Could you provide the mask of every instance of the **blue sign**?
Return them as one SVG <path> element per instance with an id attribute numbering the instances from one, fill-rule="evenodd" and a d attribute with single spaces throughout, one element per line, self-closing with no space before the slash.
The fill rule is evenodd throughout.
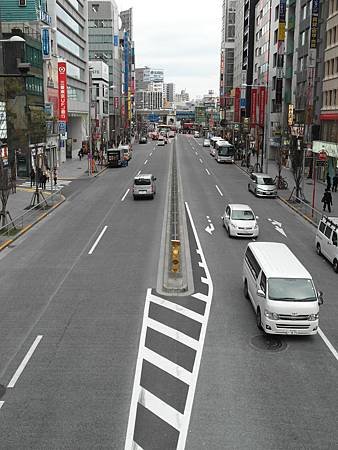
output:
<path id="1" fill-rule="evenodd" d="M 129 86 L 129 47 L 128 34 L 126 31 L 124 34 L 124 64 L 125 68 L 124 73 L 124 94 L 126 95 L 128 94 Z"/>
<path id="2" fill-rule="evenodd" d="M 66 122 L 60 121 L 59 120 L 58 125 L 59 133 L 61 134 L 65 134 L 67 130 L 67 127 Z"/>
<path id="3" fill-rule="evenodd" d="M 45 59 L 50 58 L 50 35 L 49 28 L 42 28 L 41 31 L 42 46 L 42 50 L 43 58 Z"/>
<path id="4" fill-rule="evenodd" d="M 246 100 L 245 98 L 241 98 L 240 101 L 240 106 L 241 108 L 245 108 L 246 106 Z"/>
<path id="5" fill-rule="evenodd" d="M 148 115 L 148 120 L 151 122 L 159 122 L 160 118 L 160 116 L 156 114 L 153 113 Z"/>
<path id="6" fill-rule="evenodd" d="M 114 46 L 117 47 L 118 47 L 119 43 L 119 39 L 118 35 L 114 35 Z"/>

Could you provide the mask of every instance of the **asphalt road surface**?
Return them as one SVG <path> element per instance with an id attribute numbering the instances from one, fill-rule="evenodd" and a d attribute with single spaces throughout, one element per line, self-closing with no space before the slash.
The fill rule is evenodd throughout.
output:
<path id="1" fill-rule="evenodd" d="M 194 294 L 187 297 L 163 297 L 155 293 L 171 146 L 156 147 L 153 142 L 136 146 L 129 167 L 109 170 L 94 180 L 74 182 L 67 188 L 67 201 L 51 215 L 1 254 L 0 340 L 0 447 L 7 449 L 109 449 L 137 448 L 168 450 L 178 448 L 197 449 L 338 449 L 337 409 L 338 405 L 338 362 L 333 351 L 338 349 L 338 280 L 330 265 L 315 253 L 313 228 L 276 199 L 257 199 L 247 191 L 247 175 L 234 165 L 218 165 L 200 139 L 179 135 L 176 140 L 187 218 L 194 279 Z M 220 219 L 228 202 L 248 203 L 259 217 L 260 240 L 285 242 L 312 273 L 317 287 L 324 292 L 324 304 L 321 308 L 320 323 L 323 336 L 266 338 L 256 329 L 254 310 L 242 294 L 242 262 L 247 240 L 228 238 Z M 154 200 L 134 201 L 130 191 L 133 177 L 140 171 L 157 176 L 157 193 Z"/>

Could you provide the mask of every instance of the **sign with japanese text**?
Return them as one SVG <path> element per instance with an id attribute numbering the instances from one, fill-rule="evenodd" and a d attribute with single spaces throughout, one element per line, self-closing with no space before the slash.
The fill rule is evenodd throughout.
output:
<path id="1" fill-rule="evenodd" d="M 316 49 L 317 47 L 318 30 L 319 22 L 319 0 L 313 0 L 312 3 L 311 25 L 310 34 L 310 49 Z"/>
<path id="2" fill-rule="evenodd" d="M 266 98 L 266 88 L 264 87 L 259 87 L 259 115 L 258 122 L 260 127 L 264 127 L 265 120 L 265 116 Z"/>
<path id="3" fill-rule="evenodd" d="M 294 106 L 293 104 L 289 104 L 288 107 L 288 126 L 292 126 L 294 122 Z"/>
<path id="4" fill-rule="evenodd" d="M 66 62 L 62 61 L 58 63 L 58 88 L 59 110 L 59 121 L 66 122 L 68 121 L 67 98 L 67 79 Z"/>
<path id="5" fill-rule="evenodd" d="M 251 108 L 250 119 L 251 117 L 250 126 L 251 128 L 255 128 L 256 127 L 257 119 L 256 115 L 257 101 L 257 89 L 253 88 L 251 90 Z"/>
<path id="6" fill-rule="evenodd" d="M 240 105 L 241 89 L 239 88 L 235 88 L 234 114 L 234 122 L 240 122 Z"/>

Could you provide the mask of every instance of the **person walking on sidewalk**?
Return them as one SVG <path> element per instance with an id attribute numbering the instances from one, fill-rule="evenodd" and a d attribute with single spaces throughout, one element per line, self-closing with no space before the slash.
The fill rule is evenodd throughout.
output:
<path id="1" fill-rule="evenodd" d="M 338 173 L 335 173 L 335 174 L 332 180 L 332 192 L 337 192 L 338 180 Z"/>
<path id="2" fill-rule="evenodd" d="M 31 186 L 35 185 L 35 172 L 33 168 L 31 168 L 30 177 L 30 186 L 33 187 Z"/>
<path id="3" fill-rule="evenodd" d="M 328 173 L 326 177 L 327 183 L 327 190 L 329 190 L 330 192 L 331 188 L 331 178 L 329 174 Z"/>
<path id="4" fill-rule="evenodd" d="M 57 169 L 58 168 L 54 167 L 53 172 L 54 185 L 57 185 Z"/>
<path id="5" fill-rule="evenodd" d="M 45 190 L 46 190 L 46 186 L 47 178 L 46 172 L 43 172 L 42 177 L 42 189 Z"/>
<path id="6" fill-rule="evenodd" d="M 328 208 L 328 212 L 331 213 L 332 197 L 330 190 L 327 187 L 326 189 L 323 196 L 322 200 L 323 204 L 323 211 L 327 210 L 326 209 L 326 205 Z"/>

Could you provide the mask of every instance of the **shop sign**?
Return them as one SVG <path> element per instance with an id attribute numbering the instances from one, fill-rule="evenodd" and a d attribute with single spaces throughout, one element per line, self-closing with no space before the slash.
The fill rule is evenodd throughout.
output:
<path id="1" fill-rule="evenodd" d="M 256 115 L 257 101 L 257 89 L 253 88 L 251 90 L 251 115 L 250 113 L 251 119 L 251 128 L 255 128 L 256 126 L 257 119 Z"/>
<path id="2" fill-rule="evenodd" d="M 66 62 L 62 61 L 63 62 L 58 62 L 58 87 L 59 109 L 59 121 L 67 122 L 68 120 L 67 101 L 67 81 Z"/>
<path id="3" fill-rule="evenodd" d="M 320 153 L 325 152 L 327 156 L 335 158 L 338 158 L 338 144 L 324 141 L 313 141 L 313 149 L 312 149 L 314 153 Z"/>
<path id="4" fill-rule="evenodd" d="M 266 88 L 264 87 L 260 87 L 259 90 L 259 118 L 258 122 L 260 127 L 264 127 L 265 118 L 266 98 Z"/>
<path id="5" fill-rule="evenodd" d="M 294 121 L 294 106 L 293 104 L 289 104 L 288 107 L 288 126 L 292 126 Z"/>
<path id="6" fill-rule="evenodd" d="M 239 88 L 235 88 L 235 92 L 234 113 L 234 122 L 239 122 L 240 120 L 240 105 L 241 89 Z"/>

